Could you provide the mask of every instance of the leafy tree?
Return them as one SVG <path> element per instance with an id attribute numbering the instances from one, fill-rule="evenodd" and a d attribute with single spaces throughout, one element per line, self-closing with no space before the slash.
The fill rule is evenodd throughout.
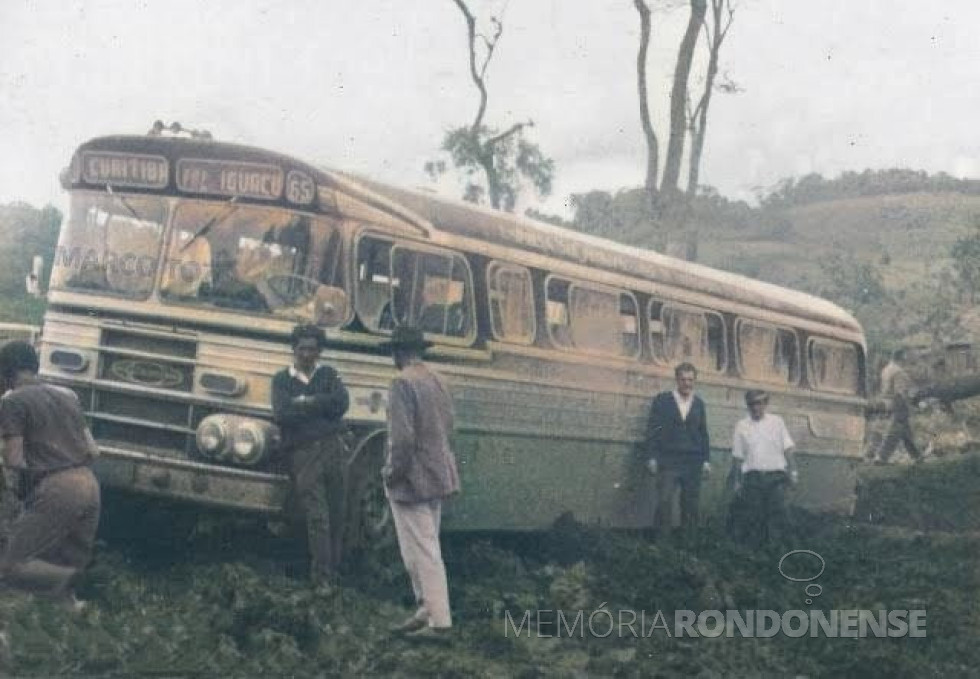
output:
<path id="1" fill-rule="evenodd" d="M 486 124 L 484 120 L 488 103 L 487 70 L 496 47 L 503 32 L 503 23 L 496 17 L 491 17 L 492 32 L 488 35 L 477 32 L 476 19 L 464 0 L 453 0 L 465 19 L 467 29 L 470 75 L 479 95 L 479 104 L 472 124 L 449 130 L 444 137 L 441 149 L 448 153 L 454 167 L 466 176 L 464 199 L 479 204 L 486 198 L 494 209 L 513 211 L 522 182 L 529 182 L 542 197 L 551 193 L 555 162 L 543 154 L 538 145 L 526 138 L 526 132 L 535 125 L 532 120 L 515 123 L 503 130 Z M 446 172 L 447 166 L 444 160 L 426 162 L 425 170 L 434 179 Z M 483 50 L 482 59 L 478 54 L 480 43 Z"/>
<path id="2" fill-rule="evenodd" d="M 38 209 L 24 203 L 0 205 L 0 241 L 4 244 L 0 251 L 0 319 L 6 322 L 39 323 L 43 315 L 44 302 L 27 295 L 25 288 L 25 279 L 31 268 L 34 254 L 43 256 L 49 271 L 54 255 L 62 215 L 60 211 L 51 205 Z M 43 279 L 46 284 L 46 273 Z"/>
<path id="3" fill-rule="evenodd" d="M 667 249 L 689 259 L 696 259 L 697 233 L 687 226 L 693 222 L 691 201 L 697 194 L 700 163 L 703 152 L 711 94 L 716 85 L 721 47 L 732 23 L 733 11 L 729 0 L 710 0 L 712 12 L 708 18 L 708 0 L 685 0 L 690 9 L 687 25 L 679 44 L 669 103 L 669 128 L 663 174 L 658 181 L 660 155 L 659 141 L 651 120 L 646 65 L 652 26 L 652 10 L 648 0 L 632 0 L 640 19 L 640 41 L 637 56 L 637 85 L 641 124 L 648 151 L 644 188 L 655 215 L 650 222 L 666 232 L 665 241 Z M 708 52 L 704 89 L 692 109 L 689 94 L 689 83 L 699 35 L 704 31 Z M 681 193 L 679 185 L 687 135 L 691 137 L 690 154 L 688 158 L 688 185 L 685 193 Z M 738 87 L 727 78 L 720 88 L 735 92 Z M 674 3 L 661 0 L 665 7 Z"/>

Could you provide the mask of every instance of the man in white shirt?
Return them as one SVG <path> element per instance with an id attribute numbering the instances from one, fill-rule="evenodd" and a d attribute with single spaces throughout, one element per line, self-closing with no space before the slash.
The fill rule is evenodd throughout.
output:
<path id="1" fill-rule="evenodd" d="M 891 409 L 891 419 L 886 433 L 874 455 L 876 463 L 884 464 L 888 462 L 900 443 L 902 443 L 912 459 L 921 462 L 922 454 L 915 442 L 910 422 L 910 405 L 915 386 L 910 376 L 902 366 L 904 359 L 904 351 L 900 349 L 893 352 L 891 359 L 882 369 L 880 397 L 888 401 Z"/>
<path id="2" fill-rule="evenodd" d="M 744 397 L 750 415 L 739 421 L 734 430 L 732 449 L 733 474 L 736 496 L 732 506 L 733 527 L 736 538 L 759 544 L 773 537 L 775 532 L 785 530 L 787 523 L 785 503 L 785 487 L 787 482 L 795 485 L 799 477 L 793 457 L 794 443 L 782 418 L 777 415 L 766 413 L 769 397 L 765 391 L 749 390 Z"/>

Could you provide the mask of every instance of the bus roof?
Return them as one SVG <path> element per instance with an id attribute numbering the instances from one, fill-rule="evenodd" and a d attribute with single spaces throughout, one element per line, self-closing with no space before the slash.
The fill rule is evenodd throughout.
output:
<path id="1" fill-rule="evenodd" d="M 246 162 L 274 162 L 286 169 L 294 168 L 309 173 L 317 183 L 370 207 L 374 214 L 386 214 L 425 232 L 429 224 L 440 231 L 505 246 L 513 247 L 628 276 L 636 277 L 768 310 L 797 316 L 860 333 L 862 327 L 851 314 L 831 302 L 808 294 L 646 250 L 523 217 L 437 196 L 423 191 L 401 188 L 356 175 L 314 166 L 296 158 L 259 148 L 208 140 L 152 136 L 121 135 L 91 139 L 76 150 L 73 166 L 81 152 L 92 149 L 123 153 L 153 153 L 162 155 L 175 164 L 180 157 L 210 158 Z M 78 187 L 76 176 L 69 183 Z"/>
<path id="2" fill-rule="evenodd" d="M 832 302 L 809 294 L 639 248 L 523 217 L 425 193 L 392 186 L 359 176 L 345 175 L 416 213 L 441 231 L 531 251 L 630 276 L 637 276 L 657 282 L 707 294 L 723 299 L 802 317 L 862 333 L 862 327 L 851 314 Z"/>

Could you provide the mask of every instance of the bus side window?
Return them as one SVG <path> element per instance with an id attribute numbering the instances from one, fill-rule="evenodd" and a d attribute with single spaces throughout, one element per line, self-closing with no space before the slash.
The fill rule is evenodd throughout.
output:
<path id="1" fill-rule="evenodd" d="M 362 237 L 358 243 L 357 252 L 356 310 L 359 318 L 366 328 L 373 331 L 389 330 L 395 326 L 391 311 L 392 288 L 397 288 L 398 282 L 391 280 L 390 264 L 392 243 L 370 237 Z"/>
<path id="2" fill-rule="evenodd" d="M 464 339 L 471 334 L 473 314 L 472 297 L 469 280 L 469 270 L 465 259 L 459 254 L 447 252 L 419 252 L 400 245 L 394 248 L 392 255 L 392 267 L 396 277 L 400 282 L 393 297 L 395 318 L 398 324 L 414 324 L 423 332 Z"/>
<path id="3" fill-rule="evenodd" d="M 622 349 L 622 356 L 635 357 L 639 354 L 640 345 L 639 340 L 639 319 L 636 302 L 632 295 L 623 292 L 620 296 L 620 326 Z"/>
<path id="4" fill-rule="evenodd" d="M 812 386 L 819 390 L 851 394 L 859 393 L 859 382 L 860 374 L 858 349 L 855 345 L 822 338 L 810 338 L 808 345 L 809 364 Z"/>
<path id="5" fill-rule="evenodd" d="M 523 267 L 494 261 L 487 268 L 487 287 L 492 331 L 496 339 L 523 344 L 529 344 L 533 342 L 535 334 L 535 326 L 532 279 L 529 271 Z"/>
<path id="6" fill-rule="evenodd" d="M 798 345 L 795 333 L 791 329 L 739 318 L 736 322 L 736 330 L 739 371 L 745 378 L 776 383 L 795 384 L 800 378 Z"/>
<path id="7" fill-rule="evenodd" d="M 719 314 L 690 307 L 665 305 L 661 313 L 664 330 L 664 357 L 673 363 L 690 362 L 700 369 L 712 372 L 722 372 L 726 365 L 725 336 L 724 321 Z"/>
<path id="8" fill-rule="evenodd" d="M 558 278 L 548 278 L 546 288 L 546 320 L 549 337 L 556 346 L 563 348 L 572 348 L 572 343 L 568 305 L 568 293 L 570 285 L 569 281 Z"/>
<path id="9" fill-rule="evenodd" d="M 662 317 L 663 305 L 661 301 L 655 299 L 651 299 L 648 304 L 649 339 L 650 343 L 651 357 L 655 363 L 667 363 L 664 326 Z"/>

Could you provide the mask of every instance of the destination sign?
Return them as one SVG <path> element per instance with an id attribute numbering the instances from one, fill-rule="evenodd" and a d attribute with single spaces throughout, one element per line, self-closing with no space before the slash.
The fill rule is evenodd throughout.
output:
<path id="1" fill-rule="evenodd" d="M 284 180 L 282 171 L 278 166 L 255 163 L 198 159 L 182 159 L 177 162 L 177 185 L 179 190 L 188 192 L 229 196 L 235 196 L 274 200 L 279 199 L 282 194 Z"/>
<path id="2" fill-rule="evenodd" d="M 111 185 L 150 188 L 162 188 L 167 185 L 169 165 L 166 158 L 158 156 L 97 151 L 84 151 L 82 155 L 82 176 L 85 182 Z"/>

